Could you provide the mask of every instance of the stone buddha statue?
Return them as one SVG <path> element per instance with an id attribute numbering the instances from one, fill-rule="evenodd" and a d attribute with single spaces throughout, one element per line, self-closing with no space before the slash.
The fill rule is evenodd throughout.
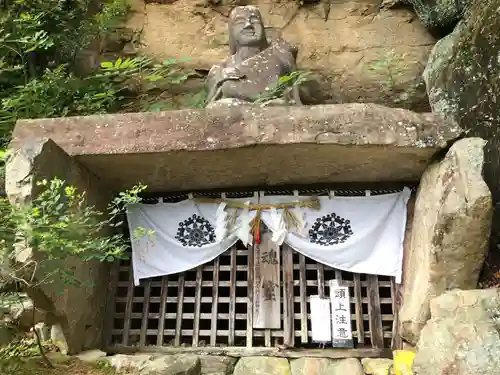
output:
<path id="1" fill-rule="evenodd" d="M 228 26 L 231 57 L 220 64 L 213 66 L 209 72 L 207 80 L 208 95 L 206 101 L 207 107 L 211 107 L 216 103 L 232 105 L 248 104 L 254 102 L 267 88 L 271 88 L 277 84 L 281 76 L 289 74 L 296 70 L 296 60 L 297 50 L 284 40 L 280 38 L 270 43 L 267 38 L 261 15 L 258 9 L 252 6 L 237 6 L 230 13 Z M 272 104 L 301 104 L 297 88 L 293 87 L 290 97 L 274 100 Z"/>

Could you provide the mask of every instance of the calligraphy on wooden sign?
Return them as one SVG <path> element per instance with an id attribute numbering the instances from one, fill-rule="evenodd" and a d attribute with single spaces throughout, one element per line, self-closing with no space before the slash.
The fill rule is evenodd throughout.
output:
<path id="1" fill-rule="evenodd" d="M 330 286 L 330 291 L 332 330 L 332 347 L 353 347 L 351 322 L 350 301 L 349 288 L 347 287 L 340 286 L 337 280 L 332 280 L 329 282 Z"/>
<path id="2" fill-rule="evenodd" d="M 254 317 L 253 328 L 268 329 L 277 329 L 281 328 L 281 319 L 280 302 L 281 298 L 280 281 L 280 247 L 271 241 L 272 233 L 268 231 L 263 231 L 260 244 L 254 244 L 254 299 L 253 303 L 254 309 Z"/>

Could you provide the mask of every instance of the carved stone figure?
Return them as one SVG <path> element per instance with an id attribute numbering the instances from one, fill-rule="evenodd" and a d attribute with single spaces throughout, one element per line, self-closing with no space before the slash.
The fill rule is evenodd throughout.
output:
<path id="1" fill-rule="evenodd" d="M 296 60 L 297 50 L 283 39 L 279 38 L 271 43 L 268 41 L 260 12 L 255 6 L 237 6 L 230 13 L 228 26 L 231 57 L 219 65 L 214 65 L 209 72 L 207 79 L 208 94 L 206 103 L 209 107 L 216 102 L 238 105 L 253 102 L 268 88 L 277 84 L 281 76 L 291 74 L 296 68 Z M 291 98 L 285 98 L 285 101 L 301 104 L 297 89 L 295 86 L 291 93 Z"/>

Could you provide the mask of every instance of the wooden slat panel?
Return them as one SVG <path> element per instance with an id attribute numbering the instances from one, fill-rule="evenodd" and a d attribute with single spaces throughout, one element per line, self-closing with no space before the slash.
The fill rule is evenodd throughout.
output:
<path id="1" fill-rule="evenodd" d="M 356 335 L 358 340 L 358 344 L 364 344 L 364 319 L 362 307 L 362 297 L 360 275 L 358 274 L 354 274 L 354 295 L 355 303 Z"/>
<path id="2" fill-rule="evenodd" d="M 261 243 L 254 246 L 254 321 L 253 327 L 259 329 L 277 329 L 281 328 L 280 312 L 280 301 L 281 297 L 280 282 L 280 247 L 271 241 L 272 233 L 266 230 L 261 234 Z"/>
<path id="3" fill-rule="evenodd" d="M 231 268 L 230 275 L 230 289 L 229 312 L 229 324 L 228 345 L 234 345 L 235 335 L 235 321 L 236 299 L 236 250 L 234 246 L 231 250 L 230 261 Z"/>
<path id="4" fill-rule="evenodd" d="M 281 338 L 283 337 L 283 330 L 271 330 L 271 336 Z M 183 329 L 181 333 L 183 337 L 189 337 L 193 335 L 193 329 Z M 235 330 L 235 337 L 246 337 L 246 330 Z M 254 337 L 265 337 L 265 330 L 254 330 Z M 176 334 L 176 330 L 172 329 L 165 329 L 165 336 L 172 336 Z M 157 332 L 157 329 L 148 329 L 146 336 L 156 336 Z M 200 336 L 210 336 L 210 330 L 206 330 L 200 329 Z M 229 332 L 228 330 L 218 330 L 218 335 L 223 336 L 228 336 Z M 130 334 L 133 336 L 140 334 L 140 329 L 130 329 Z M 116 329 L 112 331 L 112 335 L 121 335 L 124 331 L 120 329 Z M 384 332 L 384 338 L 392 338 L 392 332 Z M 297 330 L 294 332 L 295 336 L 301 336 L 301 330 Z M 312 337 L 312 332 L 308 330 L 308 337 Z M 365 335 L 369 335 L 368 331 Z M 348 350 L 347 348 L 342 350 Z"/>
<path id="5" fill-rule="evenodd" d="M 299 270 L 300 292 L 300 303 L 301 325 L 301 343 L 308 343 L 307 316 L 307 301 L 308 303 L 306 292 L 306 278 L 305 257 L 301 254 L 299 254 Z"/>
<path id="6" fill-rule="evenodd" d="M 272 331 L 269 329 L 267 329 L 264 331 L 265 347 L 271 347 L 271 339 Z"/>
<path id="7" fill-rule="evenodd" d="M 293 284 L 293 256 L 292 249 L 286 243 L 283 247 L 283 308 L 284 334 L 283 343 L 285 346 L 292 347 L 294 346 L 294 307 Z"/>
<path id="8" fill-rule="evenodd" d="M 201 283 L 203 287 L 213 287 L 213 281 L 209 280 L 205 280 Z M 307 280 L 307 286 L 318 287 L 318 280 Z M 196 281 L 185 281 L 184 287 L 196 287 Z M 390 281 L 379 281 L 379 287 L 391 287 Z M 247 281 L 239 280 L 236 285 L 239 287 L 245 287 L 248 285 Z M 306 270 L 310 270 L 317 271 L 317 266 L 315 265 L 306 264 Z M 347 280 L 343 280 L 345 286 L 353 287 L 354 285 L 353 281 Z M 229 287 L 229 281 L 220 281 L 219 284 L 220 287 Z M 152 287 L 161 287 L 161 281 L 152 281 Z M 118 283 L 117 287 L 128 287 L 128 281 Z M 178 287 L 178 281 L 172 281 L 168 283 L 170 287 Z M 230 271 L 230 266 L 220 266 L 220 271 Z M 237 266 L 237 271 L 247 271 L 247 266 Z M 204 271 L 214 271 L 214 266 L 208 266 L 204 267 Z M 361 287 L 367 287 L 367 281 L 361 281 Z M 299 279 L 294 282 L 298 287 L 299 283 Z M 298 270 L 298 267 L 294 267 L 294 269 Z M 324 265 L 322 269 L 325 269 Z"/>
<path id="9" fill-rule="evenodd" d="M 219 257 L 214 260 L 213 275 L 213 280 L 212 299 L 213 303 L 212 304 L 211 323 L 210 342 L 210 346 L 215 347 L 216 343 L 217 329 L 218 303 L 219 278 L 219 267 L 220 259 Z"/>
<path id="10" fill-rule="evenodd" d="M 130 267 L 129 272 L 129 280 L 127 292 L 126 302 L 125 315 L 122 342 L 123 345 L 126 346 L 128 345 L 129 339 L 132 309 L 133 300 L 134 284 L 132 267 Z"/>
<path id="11" fill-rule="evenodd" d="M 247 317 L 246 315 L 247 323 L 247 327 L 246 346 L 250 348 L 253 346 L 253 297 L 253 289 L 254 283 L 253 279 L 254 269 L 254 245 L 250 245 L 248 249 L 248 265 L 247 278 L 249 286 L 247 290 L 248 295 L 247 306 Z"/>
<path id="12" fill-rule="evenodd" d="M 339 285 L 342 286 L 347 286 L 347 285 L 343 283 L 342 276 L 342 272 L 340 270 L 336 269 L 335 270 L 335 279 L 338 280 Z"/>
<path id="13" fill-rule="evenodd" d="M 392 338 L 391 342 L 391 346 L 392 350 L 398 350 L 403 348 L 403 342 L 400 333 L 399 309 L 400 307 L 400 285 L 396 284 L 395 280 L 396 279 L 392 278 L 391 283 L 391 295 L 393 302 L 392 306 L 393 316 Z"/>
<path id="14" fill-rule="evenodd" d="M 222 320 L 229 320 L 229 313 L 217 313 L 217 319 Z M 236 313 L 235 316 L 236 320 L 247 320 L 247 313 Z M 212 316 L 212 313 L 200 313 L 200 320 L 210 320 Z M 393 321 L 393 314 L 382 314 L 381 316 L 383 321 Z M 194 313 L 187 313 L 183 312 L 182 317 L 183 319 L 194 320 Z M 142 319 L 143 314 L 142 313 L 132 313 L 131 316 L 132 319 Z M 149 313 L 148 319 L 159 319 L 160 315 L 159 313 Z M 168 319 L 175 320 L 177 315 L 176 313 L 166 313 L 165 316 Z M 125 314 L 123 313 L 118 313 L 114 315 L 117 318 L 124 318 Z M 299 313 L 294 314 L 294 319 L 300 320 L 301 316 Z M 370 315 L 366 314 L 363 314 L 363 319 L 368 321 Z M 353 313 L 351 313 L 351 320 L 356 320 L 356 315 Z M 308 313 L 308 319 L 311 319 L 311 315 Z M 284 319 L 284 314 L 282 314 L 282 319 Z"/>
<path id="15" fill-rule="evenodd" d="M 319 263 L 317 263 L 317 276 L 318 296 L 319 294 L 320 298 L 324 298 L 325 295 L 324 290 L 325 283 L 324 276 L 324 269 L 323 264 Z"/>
<path id="16" fill-rule="evenodd" d="M 306 266 L 306 270 L 317 270 L 317 265 L 308 263 Z M 220 271 L 230 271 L 230 265 L 220 265 Z M 247 271 L 247 265 L 237 265 L 237 271 Z M 381 287 L 390 287 L 390 281 L 379 281 Z M 120 266 L 120 272 L 127 272 L 129 268 L 128 266 Z M 206 266 L 203 271 L 213 271 L 213 266 Z M 353 286 L 352 281 L 345 280 L 346 286 Z M 299 270 L 299 264 L 294 264 L 294 270 Z M 329 270 L 333 268 L 330 267 L 324 265 L 324 271 Z M 367 286 L 366 282 L 362 282 L 362 286 Z M 122 281 L 118 286 L 125 286 Z M 160 284 L 158 283 L 157 287 Z"/>
<path id="17" fill-rule="evenodd" d="M 158 325 L 157 344 L 159 346 L 163 345 L 166 314 L 166 306 L 167 302 L 166 302 L 168 291 L 168 276 L 164 276 L 162 279 L 161 291 L 160 304 L 160 311 L 158 319 L 159 319 Z"/>
<path id="18" fill-rule="evenodd" d="M 201 306 L 201 298 L 202 278 L 202 274 L 203 266 L 197 267 L 196 278 L 195 300 L 195 304 L 193 328 L 194 333 L 193 337 L 192 346 L 197 348 L 199 340 L 199 334 Z"/>
<path id="19" fill-rule="evenodd" d="M 179 297 L 167 297 L 167 303 L 179 303 Z M 387 304 L 392 305 L 392 298 L 380 298 L 381 304 Z M 212 296 L 203 297 L 202 295 L 201 303 L 212 303 Z M 183 297 L 183 301 L 186 303 L 194 303 L 196 298 L 192 297 Z M 247 303 L 247 297 L 236 297 L 236 303 Z M 230 298 L 228 297 L 219 297 L 219 303 L 230 303 Z M 142 303 L 145 299 L 142 297 L 133 297 L 132 300 L 135 303 Z M 160 297 L 153 297 L 152 295 L 149 302 L 159 304 L 160 302 Z M 298 296 L 293 298 L 295 303 L 300 303 L 302 297 Z M 126 302 L 128 298 L 117 298 L 116 301 L 119 302 Z M 362 301 L 364 303 L 368 303 L 368 298 L 363 296 Z M 306 304 L 309 300 L 309 297 L 306 295 Z"/>
<path id="20" fill-rule="evenodd" d="M 174 343 L 175 347 L 180 345 L 181 335 L 182 319 L 182 315 L 184 299 L 184 273 L 180 273 L 178 281 L 179 282 L 177 302 L 176 327 Z"/>
<path id="21" fill-rule="evenodd" d="M 380 303 L 380 299 L 378 281 L 378 277 L 374 275 L 367 275 L 368 285 L 367 289 L 368 301 L 369 323 L 371 340 L 373 348 L 383 348 L 384 344 L 383 339 L 383 330 L 382 325 Z"/>
<path id="22" fill-rule="evenodd" d="M 215 266 L 219 260 L 208 266 L 203 266 L 203 271 L 212 270 L 214 275 L 207 280 L 198 279 L 198 269 L 194 281 L 194 272 L 187 273 L 189 280 L 168 280 L 168 288 L 182 285 L 177 296 L 167 296 L 167 287 L 163 288 L 166 278 L 143 281 L 144 297 L 134 297 L 131 277 L 127 282 L 116 282 L 122 297 L 126 289 L 127 297 L 116 298 L 115 302 L 125 302 L 125 310 L 120 306 L 122 312 L 113 314 L 114 318 L 126 320 L 122 330 L 111 330 L 106 333 L 105 339 L 120 332 L 120 343 L 126 341 L 128 346 L 138 344 L 142 346 L 153 338 L 157 345 L 165 345 L 168 340 L 175 338 L 169 344 L 179 345 L 192 337 L 193 346 L 199 345 L 199 336 L 210 336 L 210 347 L 216 347 L 224 342 L 218 342 L 218 338 L 226 336 L 233 338 L 233 345 L 251 345 L 254 337 L 264 339 L 265 346 L 276 346 L 282 342 L 287 346 L 294 346 L 295 336 L 300 336 L 302 342 L 309 342 L 312 334 L 306 328 L 311 315 L 307 313 L 307 288 L 313 287 L 321 297 L 325 293 L 324 277 L 333 273 L 337 279 L 341 271 L 314 262 L 299 255 L 297 264 L 293 264 L 292 252 L 290 248 L 290 278 L 287 286 L 286 266 L 287 258 L 284 245 L 282 261 L 283 265 L 283 291 L 279 290 L 280 298 L 284 308 L 280 318 L 284 323 L 283 329 L 269 330 L 252 330 L 253 311 L 252 306 L 252 291 L 248 289 L 248 297 L 236 297 L 236 286 L 243 287 L 254 284 L 252 277 L 252 258 L 248 259 L 249 270 L 247 265 L 236 264 L 236 257 L 231 258 L 232 254 L 251 255 L 253 250 L 229 250 L 222 260 L 230 258 L 228 263 L 220 268 Z M 397 318 L 390 314 L 381 314 L 381 304 L 391 304 L 394 312 L 398 311 L 398 298 L 393 279 L 381 281 L 375 276 L 375 287 L 373 283 L 373 277 L 369 276 L 367 281 L 361 281 L 359 275 L 353 274 L 352 281 L 344 280 L 341 285 L 352 286 L 354 293 L 351 297 L 351 303 L 357 307 L 351 314 L 351 319 L 356 322 L 356 336 L 362 345 L 366 338 L 370 338 L 375 348 L 384 348 L 384 339 L 392 339 L 391 346 L 397 350 L 400 341 Z M 219 270 L 223 268 L 229 271 L 229 280 L 218 281 Z M 391 298 L 381 298 L 379 287 L 391 288 Z M 198 285 L 212 288 L 212 295 L 203 297 Z M 219 313 L 218 303 L 229 303 L 230 311 L 226 313 Z M 247 271 L 248 279 L 236 281 L 237 270 Z M 236 313 L 236 303 L 247 304 L 247 313 Z M 148 320 L 158 319 L 158 330 L 147 328 Z M 217 330 L 218 319 L 228 321 L 228 329 Z M 246 320 L 249 329 L 236 328 L 236 320 Z M 192 329 L 182 329 L 183 320 L 194 320 Z M 205 313 L 201 312 L 202 303 L 212 303 L 212 310 Z M 136 309 L 136 303 L 145 303 L 142 312 L 132 313 L 132 306 Z M 211 327 L 203 330 L 200 326 L 200 319 L 212 322 Z M 188 303 L 195 308 L 188 313 L 183 312 L 182 303 Z M 189 297 L 185 297 L 184 287 L 197 288 Z M 167 307 L 176 304 L 177 312 L 166 313 Z M 388 321 L 393 322 L 392 330 L 383 331 Z M 368 314 L 362 314 L 362 304 L 368 304 Z M 363 286 L 367 286 L 367 297 L 362 298 L 361 294 Z M 301 312 L 294 313 L 294 306 L 297 302 L 301 307 Z M 294 320 L 301 320 L 301 326 L 294 330 Z M 296 285 L 301 292 L 299 296 L 293 296 L 294 289 Z M 363 320 L 369 322 L 370 329 L 365 331 L 363 325 Z M 293 281 L 293 269 L 298 270 L 299 277 Z M 159 304 L 150 309 L 159 313 L 146 311 L 150 304 Z M 230 287 L 229 295 L 221 288 Z M 176 320 L 175 326 L 180 329 L 173 329 L 173 320 Z M 150 303 L 146 303 L 148 297 L 148 283 Z M 313 280 L 305 280 L 312 275 Z M 169 329 L 165 329 L 167 324 L 171 324 Z M 307 270 L 314 271 L 306 274 Z"/>
<path id="23" fill-rule="evenodd" d="M 141 324 L 141 332 L 139 341 L 139 345 L 140 347 L 144 347 L 146 343 L 146 332 L 148 328 L 148 316 L 150 303 L 151 283 L 151 279 L 149 279 L 145 281 L 144 297 L 143 312 L 143 314 Z"/>

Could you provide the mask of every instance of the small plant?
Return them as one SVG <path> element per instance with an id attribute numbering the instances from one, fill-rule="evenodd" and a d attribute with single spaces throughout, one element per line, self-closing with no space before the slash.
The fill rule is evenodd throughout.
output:
<path id="1" fill-rule="evenodd" d="M 177 68 L 177 59 L 170 59 L 158 64 L 147 58 L 139 57 L 100 62 L 89 72 L 83 72 L 79 63 L 80 53 L 89 49 L 93 43 L 102 43 L 119 30 L 127 16 L 130 7 L 127 0 L 104 0 L 99 2 L 86 0 L 18 0 L 4 2 L 0 14 L 0 148 L 10 141 L 10 135 L 16 121 L 20 119 L 45 118 L 120 112 L 157 110 L 169 106 L 159 95 L 173 85 L 183 82 L 190 76 Z"/>
<path id="2" fill-rule="evenodd" d="M 42 180 L 37 183 L 41 191 L 30 203 L 24 206 L 10 205 L 5 198 L 0 198 L 0 260 L 0 291 L 11 293 L 13 284 L 23 291 L 31 290 L 58 281 L 78 287 L 86 284 L 75 276 L 75 268 L 69 265 L 71 259 L 77 259 L 81 262 L 97 261 L 102 262 L 111 262 L 128 257 L 129 241 L 123 234 L 114 230 L 123 224 L 122 218 L 127 206 L 141 201 L 140 194 L 146 187 L 140 184 L 127 191 L 121 193 L 110 203 L 106 212 L 100 211 L 93 206 L 87 204 L 85 192 L 80 193 L 75 187 L 67 185 L 61 180 L 56 178 L 50 181 Z M 32 326 L 40 353 L 48 366 L 52 365 L 44 353 L 43 345 L 36 330 L 33 316 Z M 132 235 L 132 240 L 145 236 L 150 236 L 154 233 L 138 227 Z M 23 255 L 24 261 L 18 260 Z M 31 252 L 37 256 L 27 254 Z"/>
<path id="3" fill-rule="evenodd" d="M 35 338 L 27 337 L 23 337 L 19 339 L 11 342 L 7 345 L 1 348 L 0 349 L 0 359 L 5 361 L 15 359 L 32 357 L 38 355 L 39 355 L 39 350 L 38 345 Z M 53 346 L 48 342 L 42 342 L 42 346 L 43 346 L 45 350 L 50 350 Z"/>
<path id="4" fill-rule="evenodd" d="M 255 102 L 255 103 L 264 104 L 273 100 L 278 99 L 290 97 L 292 90 L 299 87 L 302 84 L 308 80 L 309 74 L 308 72 L 298 71 L 294 71 L 289 75 L 285 75 L 280 77 L 278 82 L 273 86 L 268 87 L 263 93 L 259 95 Z"/>

